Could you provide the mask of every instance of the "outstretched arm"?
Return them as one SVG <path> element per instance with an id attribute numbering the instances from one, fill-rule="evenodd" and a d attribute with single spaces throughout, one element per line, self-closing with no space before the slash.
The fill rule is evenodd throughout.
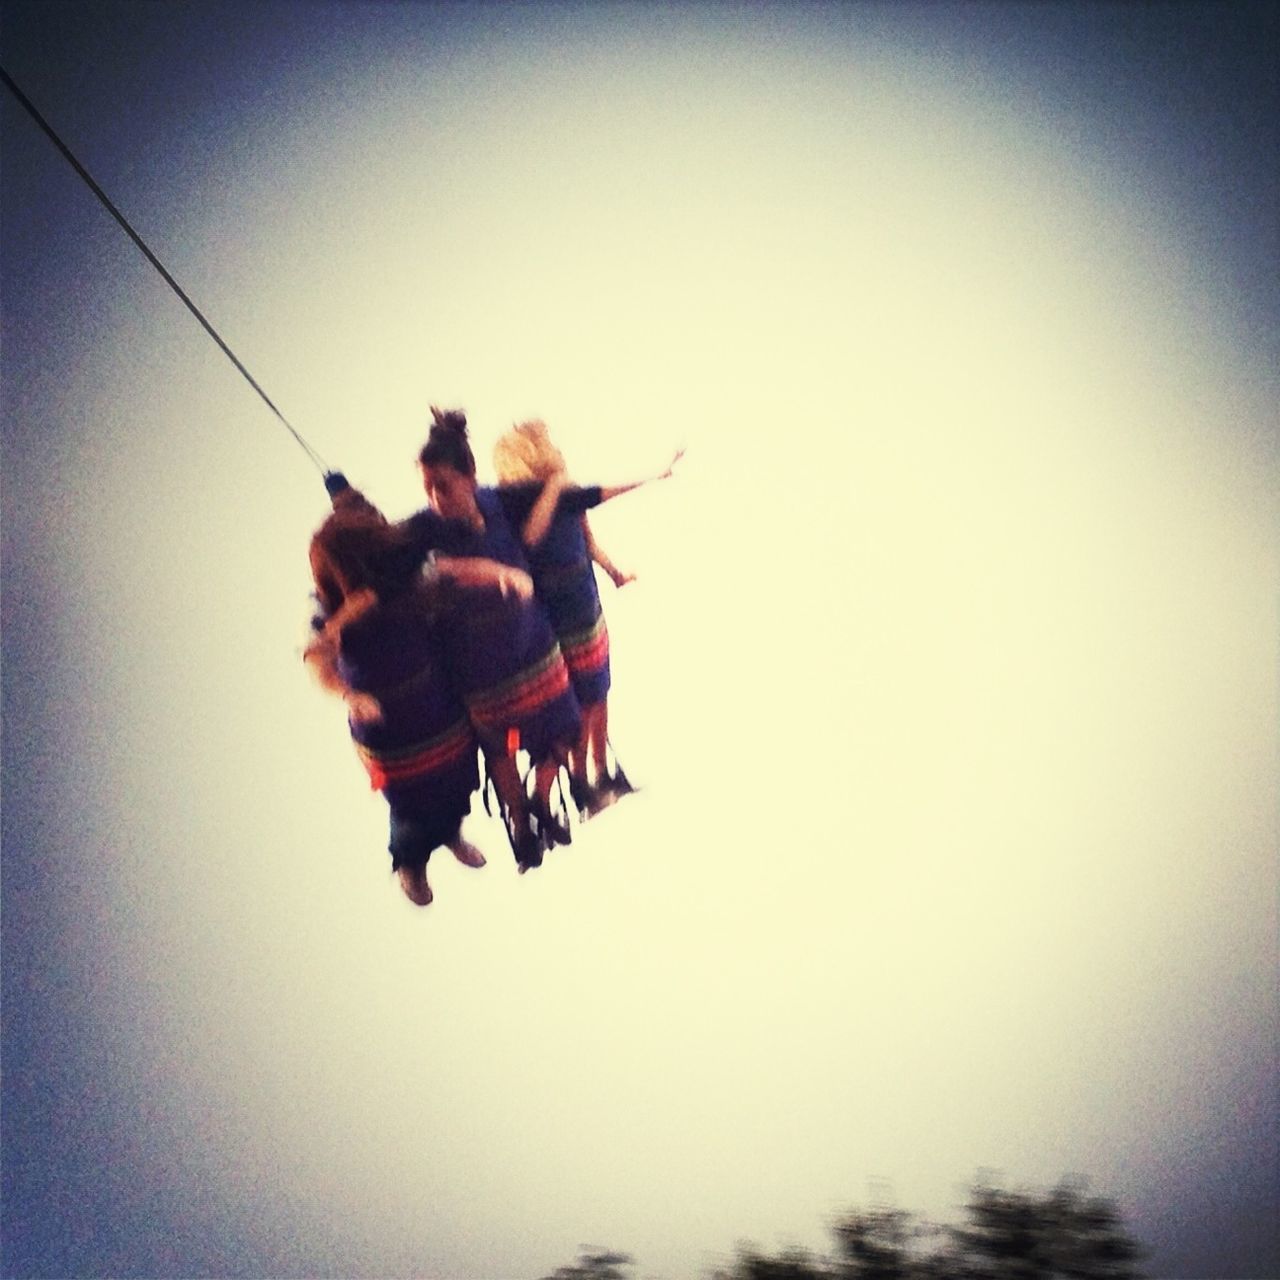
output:
<path id="1" fill-rule="evenodd" d="M 664 480 L 669 478 L 673 475 L 674 469 L 685 451 L 683 447 L 676 451 L 671 461 L 665 470 L 654 476 L 619 486 L 602 486 L 600 502 L 606 501 L 631 491 L 653 480 Z"/>
<path id="2" fill-rule="evenodd" d="M 522 528 L 522 536 L 527 546 L 536 546 L 545 536 L 557 511 L 582 512 L 593 506 L 636 489 L 651 481 L 670 478 L 684 451 L 682 447 L 675 454 L 666 469 L 656 475 L 622 485 L 581 488 L 570 486 L 564 471 L 555 472 L 547 479 Z"/>

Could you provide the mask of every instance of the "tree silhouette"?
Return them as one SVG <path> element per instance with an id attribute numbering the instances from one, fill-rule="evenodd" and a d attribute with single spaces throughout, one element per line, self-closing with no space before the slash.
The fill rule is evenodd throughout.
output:
<path id="1" fill-rule="evenodd" d="M 709 1280 L 1141 1280 L 1137 1264 L 1144 1251 L 1126 1231 L 1114 1206 L 1104 1198 L 1087 1195 L 1084 1184 L 1065 1180 L 1048 1192 L 1006 1190 L 980 1180 L 970 1189 L 965 1222 L 952 1226 L 930 1224 L 899 1208 L 882 1206 L 849 1210 L 832 1225 L 833 1253 L 823 1254 L 792 1246 L 776 1254 L 763 1253 L 751 1246 L 740 1246 L 730 1268 L 715 1270 Z M 578 1262 L 561 1268 L 542 1280 L 629 1280 L 622 1268 L 634 1265 L 629 1254 L 581 1248 Z"/>
<path id="2" fill-rule="evenodd" d="M 1135 1268 L 1141 1250 L 1126 1234 L 1112 1205 L 1101 1198 L 1086 1196 L 1083 1186 L 1064 1182 L 1044 1196 L 1012 1192 L 981 1184 L 974 1187 L 967 1209 L 970 1224 L 950 1229 L 951 1252 L 965 1268 L 954 1273 L 966 1280 L 1072 1280 L 1128 1280 L 1140 1274 Z"/>
<path id="3" fill-rule="evenodd" d="M 633 1266 L 633 1258 L 625 1253 L 606 1250 L 595 1251 L 593 1246 L 580 1246 L 579 1257 L 575 1263 L 560 1267 L 542 1280 L 629 1280 L 622 1268 Z"/>
<path id="4" fill-rule="evenodd" d="M 835 1270 L 828 1273 L 842 1277 L 856 1277 L 860 1280 L 932 1280 L 943 1275 L 937 1250 L 926 1252 L 922 1242 L 944 1235 L 944 1229 L 916 1222 L 910 1213 L 896 1208 L 878 1207 L 867 1210 L 850 1210 L 832 1229 L 837 1247 Z"/>
<path id="5" fill-rule="evenodd" d="M 828 1257 L 791 1249 L 773 1257 L 742 1247 L 730 1270 L 719 1272 L 713 1280 L 1139 1280 L 1140 1247 L 1124 1230 L 1117 1211 L 1105 1198 L 1087 1196 L 1083 1185 L 1064 1181 L 1047 1193 L 1005 1190 L 979 1181 L 971 1190 L 966 1208 L 967 1222 L 957 1226 L 938 1226 L 921 1222 L 903 1210 L 887 1207 L 851 1210 L 832 1226 L 836 1252 Z"/>

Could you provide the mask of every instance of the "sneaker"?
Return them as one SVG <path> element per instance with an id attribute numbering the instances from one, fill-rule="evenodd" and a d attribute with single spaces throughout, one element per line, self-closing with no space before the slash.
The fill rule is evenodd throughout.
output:
<path id="1" fill-rule="evenodd" d="M 479 849 L 464 838 L 459 837 L 448 846 L 456 858 L 462 865 L 472 868 L 480 868 L 486 865 L 486 858 Z"/>
<path id="2" fill-rule="evenodd" d="M 400 886 L 406 897 L 416 905 L 425 907 L 433 901 L 433 895 L 427 880 L 426 866 L 418 867 L 400 866 L 396 873 Z"/>

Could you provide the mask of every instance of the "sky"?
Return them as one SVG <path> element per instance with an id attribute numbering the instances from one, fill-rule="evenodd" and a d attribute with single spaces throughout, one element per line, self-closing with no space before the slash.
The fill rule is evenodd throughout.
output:
<path id="1" fill-rule="evenodd" d="M 434 905 L 414 909 L 390 877 L 383 802 L 366 787 L 338 705 L 311 684 L 300 661 L 310 586 L 305 547 L 327 504 L 315 467 L 7 92 L 0 92 L 4 1275 L 536 1278 L 590 1244 L 630 1251 L 641 1277 L 694 1280 L 744 1242 L 820 1246 L 840 1209 L 882 1197 L 945 1222 L 983 1171 L 1023 1188 L 1078 1174 L 1118 1206 L 1160 1277 L 1265 1277 L 1279 1273 L 1277 794 L 1278 17 L 1255 4 L 474 5 L 3 0 L 0 60 L 310 444 L 396 516 L 423 504 L 413 465 L 433 403 L 467 408 L 481 463 L 511 421 L 542 415 L 581 482 L 641 479 L 686 446 L 678 474 L 602 508 L 597 536 L 636 583 L 603 595 L 613 646 L 612 740 L 641 791 L 584 827 L 536 873 L 518 878 L 499 829 L 476 802 L 466 831 L 490 856 L 481 872 L 433 858 Z"/>

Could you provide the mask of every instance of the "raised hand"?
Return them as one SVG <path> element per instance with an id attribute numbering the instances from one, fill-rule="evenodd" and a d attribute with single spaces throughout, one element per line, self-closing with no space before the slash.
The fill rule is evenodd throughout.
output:
<path id="1" fill-rule="evenodd" d="M 685 448 L 681 447 L 675 453 L 670 463 L 666 469 L 658 475 L 657 479 L 665 479 L 671 477 L 675 467 L 685 453 Z"/>

